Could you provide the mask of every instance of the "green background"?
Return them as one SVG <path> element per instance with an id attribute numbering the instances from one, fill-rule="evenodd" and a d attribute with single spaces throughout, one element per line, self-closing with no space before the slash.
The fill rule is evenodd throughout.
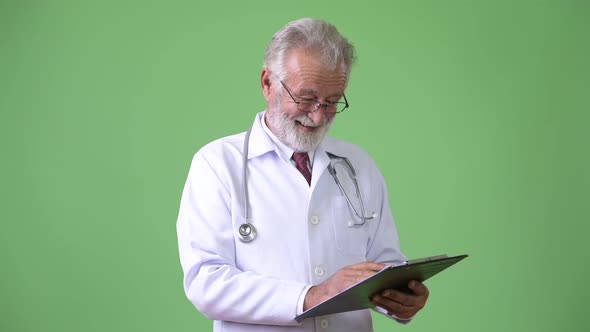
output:
<path id="1" fill-rule="evenodd" d="M 590 7 L 587 1 L 290 1 L 0 1 L 1 220 L 0 235 L 0 331 L 207 331 L 212 325 L 184 297 L 176 245 L 175 224 L 180 196 L 193 153 L 212 139 L 246 130 L 265 105 L 258 85 L 263 52 L 272 34 L 288 21 L 307 16 L 326 18 L 357 46 L 358 57 L 347 92 L 352 108 L 337 117 L 330 135 L 357 143 L 372 155 L 387 180 L 403 251 L 412 258 L 442 253 L 471 255 L 468 259 L 428 282 L 432 294 L 427 306 L 409 326 L 400 326 L 375 315 L 375 330 L 442 331 L 586 331 L 589 324 L 588 250 L 589 220 L 589 147 Z"/>

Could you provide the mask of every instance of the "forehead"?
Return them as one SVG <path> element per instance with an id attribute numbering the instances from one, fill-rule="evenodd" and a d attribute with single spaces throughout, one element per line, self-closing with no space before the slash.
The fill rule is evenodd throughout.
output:
<path id="1" fill-rule="evenodd" d="M 296 49 L 289 54 L 286 63 L 287 81 L 292 88 L 297 91 L 306 90 L 305 92 L 312 92 L 320 94 L 342 94 L 346 88 L 347 82 L 347 75 L 344 66 L 340 64 L 333 68 L 325 65 L 320 62 L 317 55 L 312 52 L 300 49 Z"/>

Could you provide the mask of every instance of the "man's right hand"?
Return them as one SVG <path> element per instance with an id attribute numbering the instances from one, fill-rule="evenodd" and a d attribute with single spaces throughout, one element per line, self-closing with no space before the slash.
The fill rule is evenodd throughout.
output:
<path id="1" fill-rule="evenodd" d="M 344 267 L 322 283 L 316 286 L 312 286 L 308 291 L 305 297 L 303 309 L 304 311 L 312 307 L 337 294 L 355 284 L 371 276 L 385 267 L 385 264 L 370 262 L 363 262 Z"/>

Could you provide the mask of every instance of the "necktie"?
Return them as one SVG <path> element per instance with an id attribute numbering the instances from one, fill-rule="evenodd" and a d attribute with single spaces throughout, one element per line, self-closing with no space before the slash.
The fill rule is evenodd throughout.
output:
<path id="1" fill-rule="evenodd" d="M 308 167 L 309 157 L 307 152 L 296 152 L 292 154 L 292 159 L 295 163 L 295 165 L 297 169 L 304 177 L 308 183 L 309 185 L 311 181 L 311 175 L 310 171 Z"/>

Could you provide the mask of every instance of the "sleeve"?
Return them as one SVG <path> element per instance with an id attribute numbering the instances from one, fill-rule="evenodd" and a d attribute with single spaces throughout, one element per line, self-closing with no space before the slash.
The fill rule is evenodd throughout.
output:
<path id="1" fill-rule="evenodd" d="M 373 227 L 373 233 L 368 247 L 367 258 L 370 261 L 374 261 L 379 263 L 400 264 L 407 260 L 400 249 L 399 239 L 394 220 L 390 209 L 387 190 L 385 182 L 381 174 L 374 165 L 369 182 L 371 190 L 368 196 L 367 202 L 375 202 L 375 207 L 378 212 L 376 220 L 370 221 L 376 223 Z"/>
<path id="2" fill-rule="evenodd" d="M 373 308 L 374 311 L 379 313 L 391 319 L 393 319 L 402 324 L 408 324 L 413 318 L 413 317 L 406 319 L 401 319 L 390 313 L 388 311 L 381 307 L 376 306 L 376 307 Z"/>
<path id="3" fill-rule="evenodd" d="M 182 195 L 177 223 L 177 233 L 180 259 L 184 275 L 183 283 L 185 292 L 188 298 L 199 311 L 209 319 L 230 321 L 242 323 L 278 325 L 300 325 L 295 320 L 299 299 L 307 284 L 272 278 L 247 271 L 241 271 L 236 265 L 234 228 L 232 224 L 232 213 L 240 214 L 240 211 L 232 211 L 231 188 L 230 184 L 231 176 L 223 173 L 222 162 L 214 168 L 202 153 L 196 153 Z M 238 174 L 235 180 L 242 178 Z"/>
<path id="4" fill-rule="evenodd" d="M 367 257 L 369 261 L 373 261 L 381 263 L 396 264 L 400 264 L 407 260 L 400 249 L 399 239 L 394 220 L 390 209 L 387 190 L 385 182 L 380 172 L 375 167 L 373 173 L 374 188 L 380 189 L 372 192 L 373 197 L 371 197 L 375 202 L 379 202 L 378 210 L 379 212 L 377 222 L 378 222 L 370 244 Z M 374 306 L 373 310 L 383 315 L 400 323 L 405 324 L 409 323 L 412 319 L 400 319 L 388 312 L 383 308 Z"/>

